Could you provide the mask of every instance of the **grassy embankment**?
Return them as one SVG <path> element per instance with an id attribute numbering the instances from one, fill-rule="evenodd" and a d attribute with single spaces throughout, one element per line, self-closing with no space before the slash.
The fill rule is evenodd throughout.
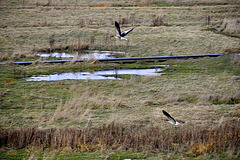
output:
<path id="1" fill-rule="evenodd" d="M 28 66 L 1 65 L 1 124 L 2 140 L 1 145 L 13 149 L 9 151 L 2 147 L 1 155 L 10 157 L 21 154 L 26 157 L 37 151 L 35 157 L 44 157 L 43 153 L 55 152 L 55 158 L 59 157 L 64 158 L 67 154 L 61 155 L 57 153 L 96 151 L 99 153 L 85 153 L 88 158 L 115 158 L 121 155 L 122 158 L 143 158 L 150 157 L 149 153 L 154 153 L 156 158 L 189 157 L 206 155 L 202 158 L 236 158 L 239 154 L 239 131 L 239 86 L 239 55 L 229 55 L 216 58 L 209 58 L 194 60 L 164 62 L 171 65 L 166 75 L 159 77 L 126 76 L 124 80 L 119 81 L 115 80 L 69 80 L 54 82 L 26 82 L 23 77 L 39 74 L 49 74 L 59 71 L 67 71 L 90 70 L 106 68 L 134 67 L 145 64 L 124 65 L 91 63 L 77 64 L 63 64 L 50 65 L 36 64 Z M 135 7 L 115 7 L 121 2 L 84 3 L 73 5 L 66 3 L 56 3 L 49 1 L 25 1 L 21 4 L 4 1 L 1 10 L 1 60 L 39 60 L 35 52 L 40 50 L 48 52 L 60 49 L 79 50 L 88 48 L 92 49 L 125 51 L 128 56 L 143 56 L 216 53 L 239 52 L 239 39 L 221 34 L 217 34 L 206 30 L 206 17 L 210 15 L 211 19 L 210 25 L 220 25 L 224 18 L 239 14 L 237 6 L 231 4 L 219 5 L 220 1 L 215 1 L 209 5 L 181 6 L 164 8 L 151 8 L 148 3 L 134 3 Z M 129 42 L 119 42 L 107 37 L 115 32 L 113 26 L 115 20 L 122 21 L 124 30 L 134 26 L 134 32 L 128 35 Z M 186 125 L 181 128 L 176 128 L 164 122 L 165 117 L 161 113 L 162 108 L 178 119 L 186 121 Z M 50 139 L 44 139 L 41 144 L 40 138 L 30 139 L 38 135 L 49 134 L 54 137 L 70 136 L 65 142 L 56 143 Z M 101 7 L 83 8 L 87 5 L 92 6 L 106 3 L 109 8 Z M 83 142 L 80 136 L 87 136 L 92 137 L 92 141 Z M 70 145 L 67 141 L 75 136 L 74 144 Z M 188 135 L 193 134 L 184 140 L 176 136 Z M 129 151 L 141 153 L 120 153 L 115 151 Z M 202 135 L 204 130 L 205 135 L 200 140 L 196 138 Z M 219 31 L 229 30 L 229 25 Z M 170 156 L 162 152 L 173 152 Z M 6 139 L 7 134 L 15 137 Z M 147 143 L 142 141 L 152 137 Z M 173 135 L 166 140 L 166 135 Z M 84 156 L 81 152 L 77 157 Z M 230 32 L 235 35 L 240 32 Z M 175 153 L 185 151 L 180 155 Z M 117 126 L 111 125 L 113 121 Z M 79 134 L 82 129 L 84 134 Z M 22 136 L 18 140 L 17 135 Z"/>

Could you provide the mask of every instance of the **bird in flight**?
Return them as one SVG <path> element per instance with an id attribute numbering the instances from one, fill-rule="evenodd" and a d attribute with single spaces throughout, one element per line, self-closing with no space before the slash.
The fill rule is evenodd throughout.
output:
<path id="1" fill-rule="evenodd" d="M 186 122 L 180 122 L 176 121 L 173 117 L 169 116 L 171 115 L 166 112 L 167 111 L 162 110 L 163 114 L 168 118 L 168 122 L 175 125 L 180 125 L 180 126 Z"/>
<path id="2" fill-rule="evenodd" d="M 115 38 L 123 40 L 127 40 L 127 39 L 123 37 L 125 36 L 135 28 L 132 28 L 128 30 L 121 33 L 120 27 L 118 23 L 118 22 L 115 21 L 115 27 L 116 33 Z"/>

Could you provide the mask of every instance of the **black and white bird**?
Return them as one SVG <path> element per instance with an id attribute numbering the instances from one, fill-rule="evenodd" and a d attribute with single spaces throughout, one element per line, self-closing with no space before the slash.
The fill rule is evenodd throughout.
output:
<path id="1" fill-rule="evenodd" d="M 127 40 L 127 39 L 123 37 L 125 36 L 135 28 L 132 28 L 128 30 L 121 33 L 120 27 L 118 23 L 118 22 L 115 21 L 115 27 L 116 33 L 115 38 L 122 40 Z"/>
<path id="2" fill-rule="evenodd" d="M 166 112 L 167 111 L 162 110 L 163 114 L 168 118 L 168 122 L 175 125 L 179 125 L 180 126 L 184 124 L 186 122 L 180 122 L 176 121 L 173 117 L 169 116 L 171 115 Z"/>

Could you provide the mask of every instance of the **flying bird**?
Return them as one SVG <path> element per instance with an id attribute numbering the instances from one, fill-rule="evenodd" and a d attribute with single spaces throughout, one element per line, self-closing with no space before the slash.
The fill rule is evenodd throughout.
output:
<path id="1" fill-rule="evenodd" d="M 127 40 L 127 39 L 123 37 L 125 36 L 135 28 L 132 28 L 128 30 L 121 33 L 120 27 L 118 23 L 118 22 L 115 21 L 115 27 L 116 33 L 115 38 L 123 40 Z"/>
<path id="2" fill-rule="evenodd" d="M 166 112 L 167 111 L 162 110 L 163 114 L 168 118 L 168 122 L 175 125 L 180 125 L 180 126 L 185 122 L 180 122 L 176 121 L 173 117 L 169 116 L 171 115 Z"/>

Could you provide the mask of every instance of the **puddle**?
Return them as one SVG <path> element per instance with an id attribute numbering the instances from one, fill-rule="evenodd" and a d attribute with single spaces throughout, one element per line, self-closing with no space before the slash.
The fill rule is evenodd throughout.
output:
<path id="1" fill-rule="evenodd" d="M 116 58 L 116 56 L 123 55 L 126 53 L 124 52 L 108 51 L 99 51 L 95 50 L 97 51 L 86 51 L 83 53 L 74 52 L 70 54 L 68 53 L 56 53 L 56 52 L 51 54 L 41 53 L 37 54 L 38 56 L 47 58 L 47 57 L 64 58 L 70 58 L 77 57 L 77 59 L 105 59 Z"/>
<path id="2" fill-rule="evenodd" d="M 28 81 L 57 81 L 69 79 L 75 80 L 86 79 L 114 79 L 121 80 L 121 78 L 118 78 L 118 75 L 132 75 L 151 76 L 160 76 L 165 73 L 160 73 L 164 70 L 161 66 L 161 68 L 142 69 L 124 69 L 112 70 L 108 70 L 92 72 L 82 72 L 68 73 L 64 73 L 49 75 L 32 76 L 32 77 L 25 79 Z"/>
<path id="3" fill-rule="evenodd" d="M 56 53 L 48 54 L 42 53 L 44 54 L 37 54 L 38 56 L 43 57 L 49 57 L 62 58 L 68 58 L 73 57 L 75 56 L 71 54 L 61 53 Z"/>

